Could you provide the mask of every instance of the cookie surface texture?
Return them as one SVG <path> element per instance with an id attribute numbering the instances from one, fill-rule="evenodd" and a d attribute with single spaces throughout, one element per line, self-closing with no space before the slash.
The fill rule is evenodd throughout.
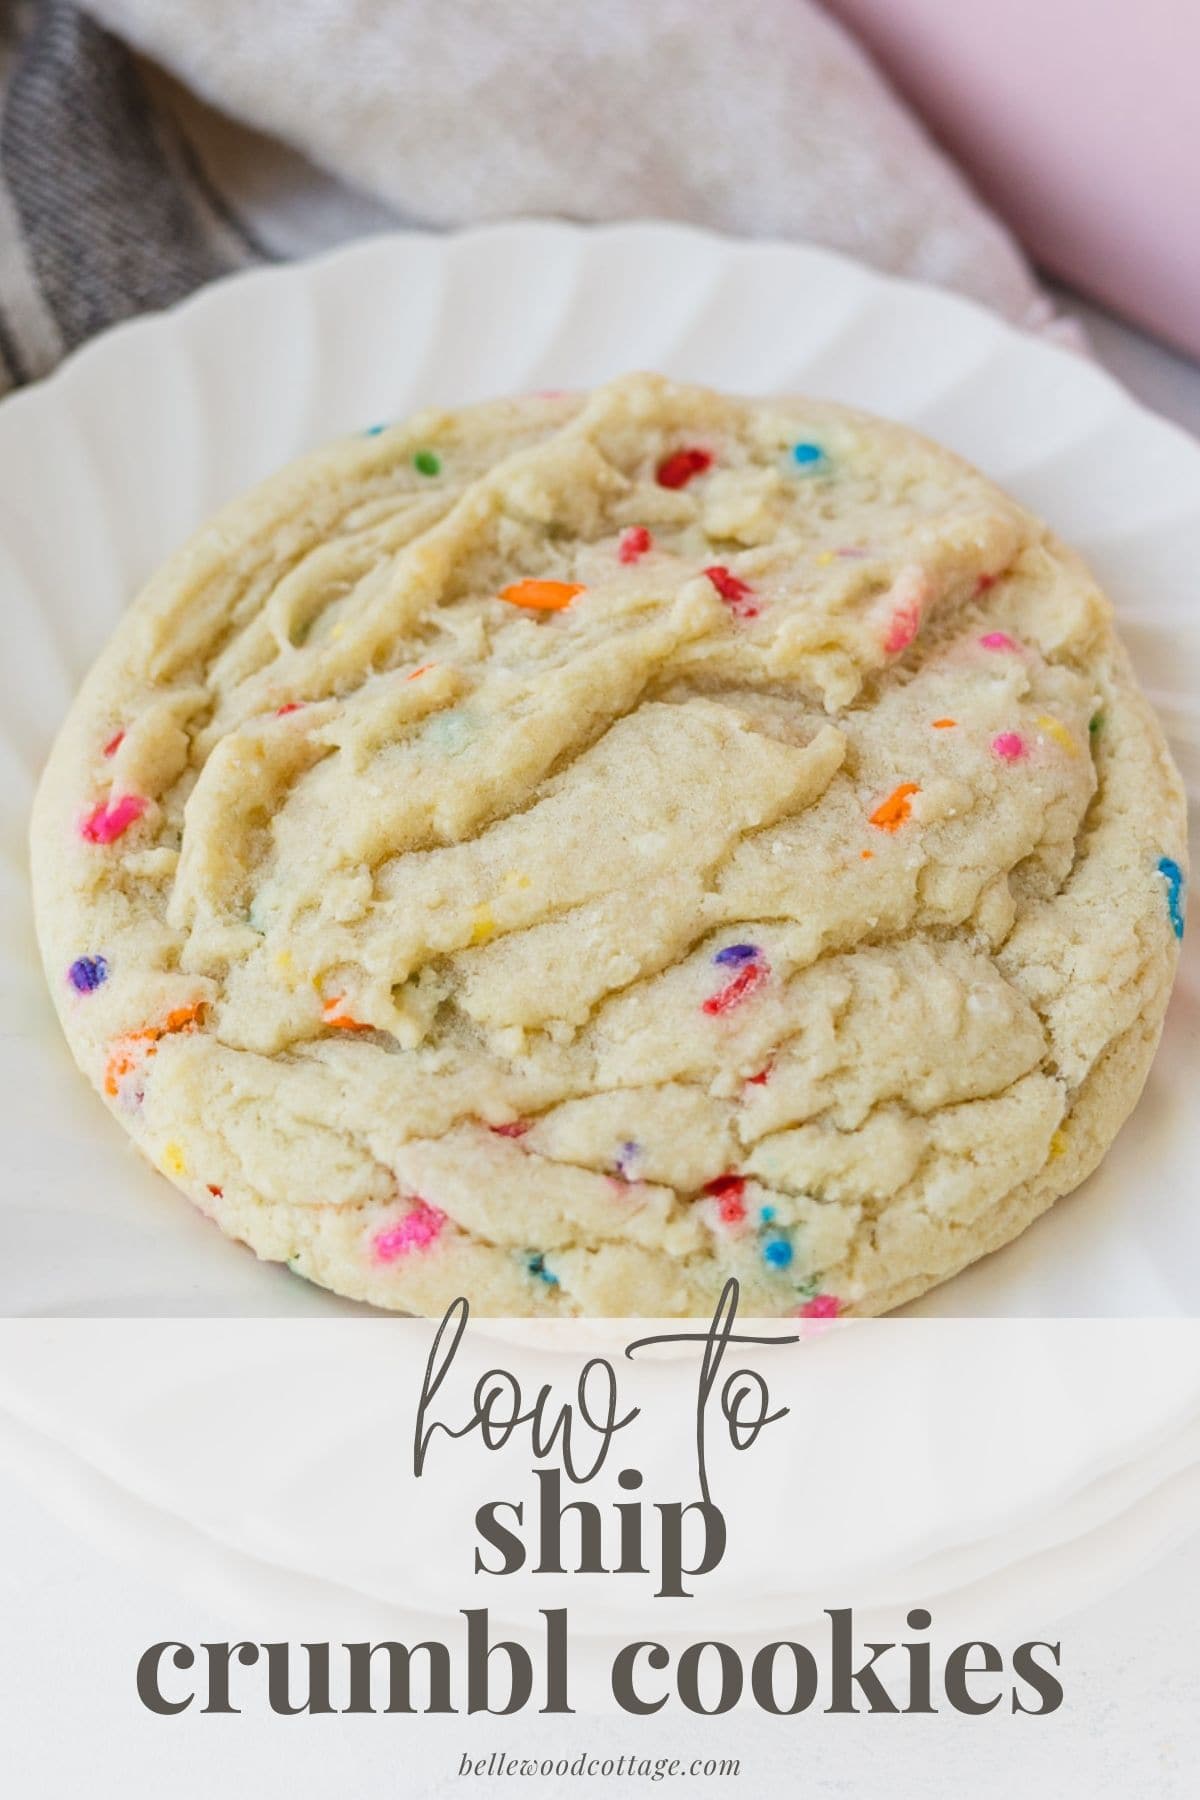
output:
<path id="1" fill-rule="evenodd" d="M 67 716 L 39 792 L 32 834 L 37 912 L 46 969 L 74 1056 L 145 1155 L 230 1235 L 315 1282 L 386 1308 L 437 1314 L 460 1293 L 485 1315 L 706 1315 L 732 1274 L 748 1314 L 816 1316 L 889 1310 L 1013 1237 L 1096 1165 L 1138 1096 L 1160 1031 L 1182 930 L 1186 857 L 1181 786 L 1092 577 L 1046 528 L 966 464 L 903 428 L 816 401 L 735 399 L 645 375 L 594 390 L 426 413 L 311 454 L 224 511 L 170 560 L 129 609 Z"/>

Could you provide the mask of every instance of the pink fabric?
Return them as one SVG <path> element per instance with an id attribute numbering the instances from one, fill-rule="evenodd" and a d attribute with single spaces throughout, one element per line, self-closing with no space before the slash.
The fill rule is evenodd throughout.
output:
<path id="1" fill-rule="evenodd" d="M 1046 270 L 1189 351 L 1200 356 L 1200 232 L 1196 228 L 1197 163 L 1200 156 L 1196 71 L 1200 64 L 1200 6 L 1180 0 L 1145 0 L 1122 5 L 1087 0 L 1042 0 L 826 0 L 827 8 L 854 29 Z"/>

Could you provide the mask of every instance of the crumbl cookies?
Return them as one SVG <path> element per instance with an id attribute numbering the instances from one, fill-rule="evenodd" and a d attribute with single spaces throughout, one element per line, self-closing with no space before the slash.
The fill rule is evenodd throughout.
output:
<path id="1" fill-rule="evenodd" d="M 459 1293 L 489 1314 L 706 1315 L 732 1275 L 748 1313 L 819 1315 L 891 1309 L 1013 1237 L 1095 1166 L 1139 1095 L 1159 1033 L 1183 924 L 1185 821 L 1179 781 L 1089 572 L 1040 523 L 957 458 L 897 426 L 801 398 L 749 402 L 639 374 L 582 395 L 542 395 L 423 415 L 310 455 L 227 509 L 176 554 L 129 610 L 68 715 L 43 780 L 32 826 L 37 914 L 48 975 L 74 1056 L 144 1153 L 227 1233 L 312 1280 L 383 1307 L 437 1313 Z"/>

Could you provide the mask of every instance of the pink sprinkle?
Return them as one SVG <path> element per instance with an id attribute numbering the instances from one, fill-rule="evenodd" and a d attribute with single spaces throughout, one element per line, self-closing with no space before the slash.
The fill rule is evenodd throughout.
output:
<path id="1" fill-rule="evenodd" d="M 795 1311 L 794 1316 L 805 1318 L 837 1318 L 840 1313 L 840 1301 L 833 1294 L 816 1294 Z"/>
<path id="2" fill-rule="evenodd" d="M 104 845 L 112 843 L 143 815 L 149 803 L 145 797 L 127 794 L 114 803 L 102 802 L 83 820 L 79 828 L 81 836 L 88 842 Z"/>
<path id="3" fill-rule="evenodd" d="M 909 647 L 917 635 L 920 623 L 920 611 L 915 605 L 910 604 L 897 609 L 892 618 L 884 643 L 884 648 L 887 653 L 893 655 L 900 653 Z"/>
<path id="4" fill-rule="evenodd" d="M 511 1139 L 517 1139 L 526 1134 L 531 1128 L 533 1122 L 526 1120 L 519 1119 L 501 1124 L 489 1126 L 489 1130 L 494 1134 Z"/>
<path id="5" fill-rule="evenodd" d="M 653 538 L 648 529 L 643 526 L 636 526 L 625 531 L 620 538 L 618 548 L 618 556 L 620 563 L 628 565 L 635 563 L 653 548 Z"/>
<path id="6" fill-rule="evenodd" d="M 728 568 L 722 565 L 706 567 L 703 572 L 736 617 L 743 619 L 751 619 L 758 616 L 760 609 L 754 601 L 754 591 L 751 586 L 732 573 Z"/>
<path id="7" fill-rule="evenodd" d="M 994 754 L 1006 762 L 1016 762 L 1026 755 L 1026 746 L 1021 736 L 1014 732 L 1002 732 L 993 739 L 991 747 Z"/>
<path id="8" fill-rule="evenodd" d="M 920 628 L 923 611 L 932 598 L 932 587 L 924 570 L 918 565 L 911 565 L 902 569 L 883 598 L 886 621 L 883 628 L 883 649 L 887 655 L 898 655 L 908 648 L 915 639 Z"/>
<path id="9" fill-rule="evenodd" d="M 979 643 L 985 648 L 991 650 L 1016 652 L 1020 649 L 1018 645 L 1007 633 L 997 631 L 985 634 L 979 638 Z"/>
<path id="10" fill-rule="evenodd" d="M 120 729 L 104 746 L 102 754 L 106 758 L 110 759 L 114 756 L 124 740 L 126 734 L 124 729 Z"/>
<path id="11" fill-rule="evenodd" d="M 446 1214 L 440 1209 L 418 1198 L 413 1209 L 392 1225 L 384 1228 L 372 1239 L 376 1261 L 388 1263 L 415 1250 L 428 1248 L 439 1236 L 446 1222 Z"/>

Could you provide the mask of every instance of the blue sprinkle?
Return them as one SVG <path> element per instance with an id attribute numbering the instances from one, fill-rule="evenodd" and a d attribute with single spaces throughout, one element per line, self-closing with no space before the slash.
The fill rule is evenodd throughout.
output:
<path id="1" fill-rule="evenodd" d="M 73 988 L 80 994 L 94 992 L 108 977 L 108 964 L 103 955 L 80 957 L 69 966 L 68 979 Z"/>
<path id="2" fill-rule="evenodd" d="M 1157 869 L 1166 881 L 1168 886 L 1167 899 L 1168 910 L 1172 928 L 1177 939 L 1182 939 L 1184 932 L 1184 918 L 1183 895 L 1185 883 L 1183 873 L 1178 863 L 1170 857 L 1164 856 L 1158 860 Z"/>
<path id="3" fill-rule="evenodd" d="M 793 446 L 792 457 L 797 466 L 815 471 L 818 466 L 827 460 L 822 446 L 812 442 L 799 442 Z"/>
<path id="4" fill-rule="evenodd" d="M 715 954 L 713 962 L 719 965 L 741 965 L 756 959 L 760 953 L 758 947 L 750 944 L 740 943 L 727 946 Z"/>
<path id="5" fill-rule="evenodd" d="M 558 1285 L 558 1278 L 546 1268 L 543 1253 L 536 1253 L 528 1256 L 526 1260 L 526 1266 L 529 1273 L 549 1285 Z"/>
<path id="6" fill-rule="evenodd" d="M 765 1224 L 772 1223 L 776 1215 L 774 1206 L 765 1205 L 760 1208 L 760 1221 Z"/>
<path id="7" fill-rule="evenodd" d="M 792 1242 L 783 1237 L 768 1240 L 763 1249 L 763 1256 L 768 1265 L 777 1269 L 786 1268 L 792 1261 L 794 1253 Z"/>
<path id="8" fill-rule="evenodd" d="M 386 423 L 378 423 L 365 428 L 362 435 L 366 437 L 375 437 L 388 428 Z"/>

